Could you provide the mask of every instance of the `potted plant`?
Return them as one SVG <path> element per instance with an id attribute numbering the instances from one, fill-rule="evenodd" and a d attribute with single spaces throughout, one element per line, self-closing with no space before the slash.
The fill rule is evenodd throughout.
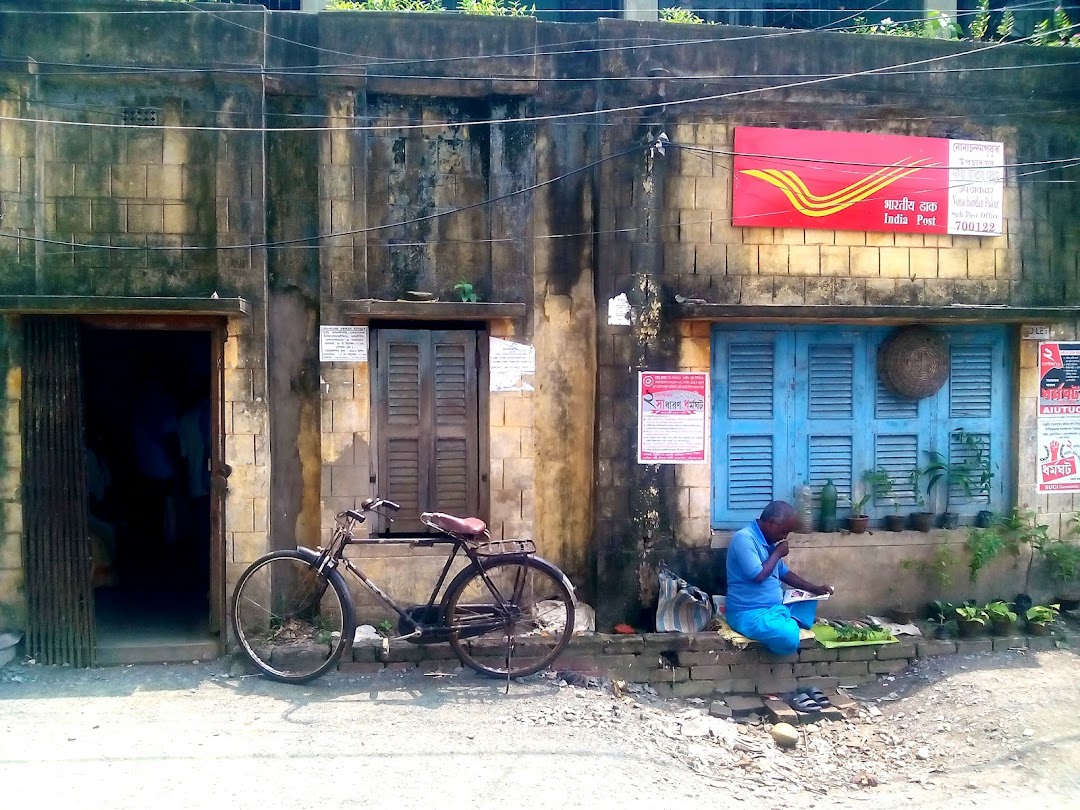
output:
<path id="1" fill-rule="evenodd" d="M 1050 634 L 1050 628 L 1055 620 L 1058 612 L 1058 605 L 1039 605 L 1033 606 L 1026 611 L 1025 615 L 1027 630 L 1031 635 L 1044 636 Z"/>
<path id="2" fill-rule="evenodd" d="M 1005 602 L 999 600 L 987 604 L 984 609 L 990 621 L 993 635 L 998 636 L 1008 636 L 1014 632 L 1017 619 L 1017 614 L 1012 610 L 1012 606 Z"/>
<path id="3" fill-rule="evenodd" d="M 988 449 L 983 439 L 977 435 L 961 431 L 961 439 L 968 451 L 968 468 L 970 473 L 972 492 L 974 496 L 990 500 L 990 482 L 996 476 L 992 467 Z M 994 517 L 993 512 L 987 508 L 976 512 L 975 525 L 979 527 L 986 527 L 992 524 Z"/>
<path id="4" fill-rule="evenodd" d="M 989 618 L 985 610 L 981 607 L 974 605 L 966 605 L 955 608 L 957 619 L 959 634 L 964 637 L 976 635 L 982 632 L 985 628 Z"/>
<path id="5" fill-rule="evenodd" d="M 890 592 L 894 593 L 896 598 L 896 605 L 887 611 L 887 615 L 890 620 L 898 624 L 911 624 L 916 618 L 916 611 L 908 608 L 906 604 L 904 595 L 906 583 L 903 578 L 899 578 L 890 588 Z M 916 572 L 922 570 L 923 561 L 911 559 L 903 559 L 900 564 L 901 569 L 906 572 Z"/>
<path id="6" fill-rule="evenodd" d="M 949 627 L 949 622 L 954 620 L 955 612 L 957 606 L 949 602 L 940 600 L 936 600 L 928 604 L 928 610 L 929 618 L 936 623 L 933 634 L 936 639 L 946 639 L 950 636 Z"/>
<path id="7" fill-rule="evenodd" d="M 899 504 L 895 493 L 896 487 L 890 474 L 885 468 L 880 466 L 873 470 L 867 470 L 864 474 L 864 479 L 872 490 L 876 501 L 888 501 L 892 507 L 892 513 L 884 516 L 885 528 L 889 531 L 896 532 L 904 530 L 905 518 L 899 514 Z"/>
<path id="8" fill-rule="evenodd" d="M 969 498 L 973 492 L 973 480 L 971 471 L 965 463 L 951 461 L 941 452 L 934 450 L 926 450 L 929 461 L 924 471 L 927 476 L 927 497 L 931 497 L 932 492 L 939 483 L 943 483 L 945 492 L 944 501 L 944 511 L 942 515 L 942 528 L 955 529 L 959 524 L 959 515 L 951 510 L 951 496 L 954 485 L 960 486 Z M 964 434 L 961 429 L 961 442 Z"/>
<path id="9" fill-rule="evenodd" d="M 1061 540 L 1049 543 L 1041 550 L 1043 567 L 1047 577 L 1054 588 L 1056 602 L 1064 609 L 1075 609 L 1080 602 L 1080 546 Z"/>
<path id="10" fill-rule="evenodd" d="M 865 532 L 869 524 L 869 517 L 865 512 L 865 507 L 874 495 L 874 481 L 877 474 L 874 470 L 866 469 L 861 476 L 861 480 L 864 484 L 862 494 L 855 500 L 853 491 L 852 498 L 848 499 L 851 507 L 851 513 L 848 519 L 849 530 L 853 533 L 860 534 Z"/>
<path id="11" fill-rule="evenodd" d="M 927 532 L 933 527 L 933 514 L 925 510 L 926 503 L 920 485 L 920 479 L 926 472 L 916 466 L 909 474 L 910 486 L 918 509 L 910 514 L 912 529 L 923 532 Z"/>

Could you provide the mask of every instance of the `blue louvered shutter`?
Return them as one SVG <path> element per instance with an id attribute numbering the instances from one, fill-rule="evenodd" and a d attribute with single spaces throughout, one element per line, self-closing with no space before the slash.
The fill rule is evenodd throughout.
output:
<path id="1" fill-rule="evenodd" d="M 862 438 L 854 428 L 865 398 L 862 394 L 864 374 L 861 368 L 861 350 L 864 343 L 860 332 L 852 330 L 839 331 L 808 330 L 797 333 L 795 377 L 796 385 L 794 415 L 802 422 L 795 427 L 795 467 L 811 485 L 816 504 L 822 487 L 831 479 L 841 498 L 850 498 L 857 479 L 856 460 L 862 450 Z M 789 500 L 792 494 L 786 491 L 783 496 Z M 792 481 L 789 488 L 793 488 L 798 482 Z"/>
<path id="2" fill-rule="evenodd" d="M 884 469 L 892 480 L 892 495 L 886 498 L 875 497 L 869 510 L 872 516 L 881 516 L 901 508 L 910 509 L 917 503 L 911 479 L 912 471 L 923 462 L 922 453 L 928 442 L 929 431 L 924 423 L 930 413 L 926 401 L 902 397 L 885 385 L 878 370 L 878 357 L 881 344 L 892 330 L 876 330 L 868 342 L 867 364 L 872 369 L 874 398 L 873 418 L 867 422 L 873 432 L 873 452 L 867 468 Z"/>
<path id="3" fill-rule="evenodd" d="M 950 333 L 950 375 L 946 386 L 938 396 L 938 431 L 934 438 L 936 448 L 954 464 L 971 464 L 978 453 L 988 456 L 994 476 L 987 492 L 976 492 L 970 497 L 958 483 L 951 486 L 950 509 L 967 514 L 1004 502 L 1005 477 L 1003 473 L 1008 445 L 1012 398 L 1010 394 L 1011 371 L 1009 367 L 1005 329 L 999 329 L 957 330 Z M 939 497 L 938 508 L 944 509 L 944 497 Z"/>
<path id="4" fill-rule="evenodd" d="M 776 498 L 785 496 L 780 490 L 778 478 L 783 475 L 788 463 L 788 443 L 785 439 L 786 423 L 785 401 L 790 391 L 780 372 L 785 366 L 790 367 L 791 340 L 788 335 L 767 331 L 740 333 L 716 331 L 713 337 L 712 364 L 713 387 L 712 508 L 714 524 L 748 522 L 759 516 L 763 507 Z"/>

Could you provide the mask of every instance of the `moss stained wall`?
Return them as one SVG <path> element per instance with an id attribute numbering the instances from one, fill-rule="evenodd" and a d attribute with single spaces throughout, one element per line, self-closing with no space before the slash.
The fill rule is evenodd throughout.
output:
<path id="1" fill-rule="evenodd" d="M 154 106 L 168 126 L 211 125 L 213 130 L 81 128 L 0 119 L 0 292 L 242 295 L 254 303 L 253 317 L 232 321 L 226 350 L 227 458 L 235 469 L 228 500 L 230 577 L 271 543 L 314 542 L 338 509 L 370 491 L 371 383 L 368 364 L 317 364 L 314 341 L 318 323 L 344 323 L 342 301 L 425 287 L 448 299 L 453 282 L 468 277 L 485 299 L 526 303 L 526 320 L 492 325 L 492 334 L 536 346 L 535 392 L 491 399 L 490 516 L 499 533 L 533 532 L 543 551 L 566 565 L 601 609 L 602 622 L 631 617 L 649 598 L 652 562 L 669 549 L 701 544 L 707 484 L 700 474 L 635 464 L 633 383 L 640 368 L 708 367 L 701 326 L 675 323 L 671 303 L 676 292 L 732 305 L 1009 303 L 1034 305 L 1076 300 L 1079 284 L 1073 184 L 1042 183 L 1072 174 L 1009 175 L 1006 236 L 980 239 L 730 227 L 730 152 L 735 124 L 779 125 L 1004 140 L 1011 163 L 1057 160 L 1080 154 L 1075 114 L 1080 75 L 1059 50 L 1014 47 L 982 50 L 964 44 L 807 32 L 781 38 L 754 31 L 603 20 L 591 26 L 417 15 L 292 15 L 228 9 L 221 12 L 140 16 L 134 26 L 114 15 L 6 14 L 0 22 L 0 49 L 44 61 L 82 62 L 101 52 L 120 65 L 180 68 L 170 75 L 30 76 L 19 67 L 4 72 L 3 116 L 111 124 L 123 107 Z M 632 327 L 610 327 L 600 315 L 608 298 L 624 291 L 638 313 Z M 708 151 L 648 155 L 647 145 L 660 133 Z M 321 234 L 317 253 L 302 246 L 266 253 L 262 241 Z M 315 123 L 318 133 L 261 134 L 260 126 Z M 1042 498 L 1031 503 L 1059 520 L 1076 503 Z M 1032 391 L 1030 357 L 1021 356 L 1021 401 Z M 869 72 L 886 66 L 925 60 L 928 70 Z M 272 483 L 270 429 L 281 442 Z M 776 90 L 779 75 L 813 79 Z M 39 247 L 25 238 L 37 234 L 61 242 Z M 208 77 L 206 65 L 231 67 Z"/>

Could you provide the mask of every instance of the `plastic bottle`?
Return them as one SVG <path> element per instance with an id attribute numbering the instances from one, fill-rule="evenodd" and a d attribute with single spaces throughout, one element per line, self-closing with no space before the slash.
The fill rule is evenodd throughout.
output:
<path id="1" fill-rule="evenodd" d="M 813 532 L 813 498 L 812 489 L 807 481 L 795 488 L 795 507 L 797 518 L 797 531 L 802 534 Z"/>
<path id="2" fill-rule="evenodd" d="M 837 525 L 836 513 L 837 501 L 837 491 L 835 486 L 830 478 L 822 489 L 820 495 L 820 530 L 824 532 L 832 532 L 836 531 Z"/>

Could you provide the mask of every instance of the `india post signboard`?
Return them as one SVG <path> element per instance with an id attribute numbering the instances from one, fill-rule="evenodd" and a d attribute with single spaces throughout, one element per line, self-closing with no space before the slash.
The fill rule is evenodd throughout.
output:
<path id="1" fill-rule="evenodd" d="M 1000 235 L 1003 231 L 1004 148 L 1003 143 L 902 136 L 736 126 L 733 184 L 733 224 L 737 226 L 973 235 Z"/>

